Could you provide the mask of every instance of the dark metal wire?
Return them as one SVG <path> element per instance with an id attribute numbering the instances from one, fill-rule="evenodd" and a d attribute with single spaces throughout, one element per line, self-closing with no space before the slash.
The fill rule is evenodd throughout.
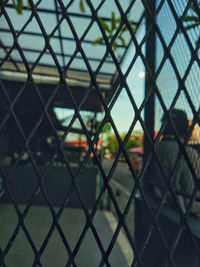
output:
<path id="1" fill-rule="evenodd" d="M 8 24 L 14 45 L 10 46 L 1 42 L 1 46 L 6 54 L 1 60 L 0 69 L 7 60 L 12 63 L 16 71 L 20 71 L 18 64 L 12 57 L 12 52 L 18 51 L 27 74 L 27 79 L 12 100 L 8 94 L 3 80 L 0 80 L 0 89 L 4 94 L 9 107 L 6 116 L 0 124 L 0 133 L 11 117 L 14 121 L 24 144 L 19 156 L 8 175 L 0 165 L 0 172 L 4 182 L 5 189 L 18 216 L 18 222 L 4 249 L 0 248 L 0 266 L 7 266 L 5 259 L 19 233 L 21 227 L 34 254 L 33 266 L 43 266 L 41 260 L 50 239 L 56 228 L 60 236 L 68 255 L 66 266 L 77 266 L 76 258 L 88 230 L 91 230 L 101 255 L 99 266 L 111 266 L 109 258 L 116 243 L 119 233 L 122 227 L 135 257 L 131 266 L 141 266 L 146 267 L 143 262 L 144 255 L 154 231 L 157 231 L 161 244 L 167 255 L 165 265 L 177 267 L 173 256 L 183 233 L 187 230 L 196 248 L 200 252 L 197 242 L 187 223 L 191 207 L 196 197 L 199 176 L 198 178 L 187 153 L 186 147 L 195 124 L 199 121 L 199 110 L 197 111 L 185 83 L 194 63 L 200 64 L 198 54 L 200 43 L 194 48 L 188 34 L 184 29 L 183 22 L 176 11 L 172 0 L 167 0 L 168 5 L 177 25 L 168 45 L 155 19 L 158 15 L 166 1 L 156 1 L 157 7 L 152 11 L 148 0 L 141 0 L 144 12 L 136 26 L 140 27 L 144 18 L 148 16 L 148 27 L 145 35 L 139 43 L 137 37 L 133 31 L 129 22 L 130 12 L 136 1 L 130 1 L 130 5 L 124 13 L 119 0 L 114 1 L 122 20 L 112 39 L 110 41 L 101 23 L 98 15 L 106 1 L 101 1 L 95 9 L 91 0 L 87 0 L 91 15 L 79 14 L 90 21 L 82 36 L 78 36 L 70 16 L 80 16 L 69 11 L 69 7 L 73 4 L 73 0 L 66 5 L 60 0 L 55 0 L 55 11 L 39 8 L 41 1 L 36 2 L 30 0 L 31 10 L 30 16 L 20 31 L 15 30 L 6 8 L 2 8 L 2 13 Z M 24 152 L 28 153 L 29 160 L 37 178 L 37 187 L 26 204 L 23 212 L 21 212 L 9 186 L 9 181 L 19 165 Z M 38 250 L 24 222 L 26 217 L 39 193 L 43 196 L 52 216 L 52 222 Z M 86 222 L 74 248 L 72 250 L 59 222 L 60 217 L 68 203 L 73 190 L 75 193 L 86 218 Z M 52 205 L 44 186 L 45 179 L 59 156 L 70 176 L 70 187 L 57 211 Z M 180 150 L 177 161 L 173 169 L 170 179 L 166 176 L 159 158 L 155 150 L 155 146 L 158 142 L 162 134 L 167 121 L 171 121 Z M 57 143 L 57 150 L 41 172 L 31 150 L 31 142 L 39 128 L 45 119 L 48 123 Z M 93 206 L 89 211 L 76 183 L 93 153 L 93 159 L 103 180 L 103 184 Z M 116 212 L 118 223 L 107 248 L 103 246 L 100 236 L 93 222 L 105 192 L 107 192 Z M 82 161 L 74 173 L 71 168 L 69 160 L 65 156 L 62 144 L 70 131 L 77 118 L 88 143 L 88 149 Z M 136 192 L 140 193 L 142 202 L 146 209 L 152 224 L 150 225 L 141 248 L 137 247 L 137 240 L 131 235 L 126 219 L 135 198 Z M 25 133 L 16 111 L 16 104 L 30 83 L 31 84 L 41 106 L 41 112 L 29 134 Z M 184 157 L 194 178 L 196 186 L 184 215 L 180 209 L 172 183 L 175 179 L 176 170 L 181 162 L 182 157 Z M 132 175 L 134 185 L 123 211 L 122 212 L 110 182 L 116 169 L 121 154 L 123 155 Z M 35 68 L 39 65 L 42 58 L 46 54 L 51 55 L 53 63 L 59 74 L 59 81 L 47 100 L 44 99 L 39 87 L 34 80 L 33 75 Z M 95 147 L 104 126 L 109 121 L 120 147 L 108 174 L 107 175 Z M 146 176 L 152 159 L 156 160 L 165 180 L 166 190 L 156 210 L 154 210 L 143 187 L 143 181 Z M 138 121 L 141 125 L 147 142 L 145 145 L 149 152 L 146 157 L 141 173 L 137 176 L 125 147 Z M 183 144 L 169 115 L 183 91 L 194 116 L 194 120 L 191 126 L 188 136 Z M 74 110 L 74 114 L 63 136 L 59 137 L 49 111 L 53 101 L 64 86 L 64 97 L 70 101 Z M 112 109 L 118 100 L 122 91 L 126 91 L 135 115 L 124 139 L 122 140 L 111 114 Z M 71 66 L 75 58 L 82 60 L 85 65 L 90 80 L 89 85 L 85 92 L 84 96 L 78 105 L 71 88 L 65 78 L 68 70 L 73 70 Z M 161 227 L 159 223 L 159 219 L 167 197 L 170 192 L 180 218 L 179 228 L 170 247 L 168 245 Z M 148 74 L 149 88 L 141 105 L 137 107 L 135 99 L 127 82 L 127 78 L 138 58 L 140 58 Z M 103 120 L 92 137 L 89 132 L 80 112 L 83 106 L 92 90 L 95 91 L 105 113 Z M 178 89 L 169 108 L 167 106 L 159 91 L 156 81 L 164 67 L 168 59 L 178 82 Z M 121 64 L 127 54 L 125 53 L 119 62 L 112 46 L 125 24 L 131 37 L 130 41 L 135 47 L 135 52 L 125 73 L 122 72 Z M 97 75 L 102 74 L 101 69 L 107 63 L 115 64 L 117 78 L 114 95 L 108 104 L 97 82 Z M 95 22 L 98 26 L 104 39 L 105 53 L 102 58 L 87 57 L 82 45 L 90 41 L 84 39 Z M 161 127 L 155 139 L 146 118 L 143 119 L 142 112 L 150 105 L 155 105 L 151 100 L 156 96 L 163 111 L 166 116 L 166 120 Z M 172 55 L 171 50 L 177 39 L 181 29 L 191 54 L 191 58 L 183 76 Z M 164 51 L 164 55 L 155 71 L 155 61 L 150 62 L 149 57 L 143 51 L 143 45 L 150 46 L 150 34 L 154 34 L 152 48 L 155 44 L 155 34 L 159 39 Z M 42 50 L 28 48 L 23 50 L 18 40 L 22 34 L 38 35 L 44 38 L 45 44 Z M 56 12 L 57 23 L 53 30 L 48 34 L 39 15 L 40 12 Z M 68 55 L 64 54 L 63 40 L 71 40 L 75 42 L 76 47 L 73 53 Z M 24 30 L 34 18 L 38 24 L 42 33 L 29 33 Z M 63 20 L 67 23 L 72 33 L 72 38 L 62 37 L 61 26 Z M 60 53 L 55 52 L 50 41 L 54 38 L 58 38 L 60 42 Z M 33 62 L 28 61 L 24 52 L 38 52 L 37 59 Z M 189 1 L 181 16 L 185 17 L 192 2 Z M 94 71 L 90 64 L 91 61 L 97 61 L 97 66 Z M 60 55 L 63 60 L 61 65 L 58 59 Z M 65 62 L 65 56 L 69 57 L 69 62 Z M 0 31 L 9 31 L 0 28 Z M 153 106 L 148 107 L 153 111 Z M 8 9 L 13 7 L 9 4 Z M 59 34 L 55 36 L 57 30 Z"/>

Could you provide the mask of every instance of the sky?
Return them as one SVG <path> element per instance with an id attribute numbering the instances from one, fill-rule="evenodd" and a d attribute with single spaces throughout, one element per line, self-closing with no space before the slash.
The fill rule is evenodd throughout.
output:
<path id="1" fill-rule="evenodd" d="M 120 133 L 124 133 L 128 131 L 134 119 L 134 110 L 127 93 L 125 88 L 123 88 L 120 94 L 111 111 L 111 115 L 117 129 Z M 145 68 L 139 56 L 127 77 L 127 83 L 138 109 L 142 103 L 144 99 L 144 87 L 145 79 L 144 74 Z M 65 117 L 69 115 L 73 115 L 73 110 L 66 112 L 62 110 L 56 109 L 60 117 L 61 118 Z M 130 64 L 131 57 L 127 57 L 125 61 L 122 66 L 122 70 L 125 71 Z M 142 130 L 141 126 L 138 122 L 133 129 L 135 130 Z M 102 120 L 104 116 L 104 113 L 100 114 L 97 119 Z M 85 114 L 89 116 L 89 113 L 85 112 L 81 114 Z M 134 49 L 133 47 L 129 49 L 132 50 L 134 55 Z"/>
<path id="2" fill-rule="evenodd" d="M 128 131 L 131 124 L 133 122 L 135 113 L 125 88 L 123 88 L 122 92 L 115 104 L 111 113 L 112 116 L 117 128 L 120 132 L 126 132 Z M 139 56 L 131 69 L 131 70 L 128 76 L 127 77 L 127 84 L 131 92 L 135 102 L 137 106 L 138 109 L 142 103 L 144 99 L 144 86 L 145 78 L 142 74 L 146 73 L 145 72 L 144 65 L 140 57 Z M 130 64 L 131 58 L 132 60 L 131 56 L 128 56 L 122 66 L 122 68 L 126 69 Z M 141 129 L 141 126 L 138 122 L 133 129 L 137 130 Z M 134 55 L 135 54 L 134 47 L 131 47 L 129 53 Z"/>
<path id="3" fill-rule="evenodd" d="M 164 62 L 163 66 L 156 80 L 157 86 L 162 96 L 163 102 L 167 109 L 169 109 L 180 87 L 180 79 L 183 79 L 186 90 L 187 88 L 188 95 L 182 90 L 176 102 L 175 107 L 186 111 L 189 119 L 193 119 L 193 114 L 189 104 L 189 97 L 196 111 L 199 109 L 200 97 L 199 91 L 200 81 L 200 70 L 197 62 L 195 61 L 191 63 L 191 51 L 183 34 L 179 33 L 176 37 L 170 51 L 171 55 L 171 59 L 167 58 L 164 61 L 165 52 L 163 48 L 163 45 L 158 34 L 156 37 L 156 71 L 159 69 L 160 65 Z M 134 111 L 125 88 L 124 87 L 111 112 L 112 117 L 117 128 L 120 133 L 127 132 L 134 118 Z M 131 69 L 126 81 L 138 108 L 139 108 L 144 99 L 145 81 L 145 76 L 141 76 L 145 71 L 144 65 L 140 57 L 138 57 Z M 168 46 L 173 38 L 177 27 L 177 23 L 173 15 L 169 6 L 166 1 L 162 7 L 157 17 L 157 21 L 165 43 Z M 163 109 L 156 95 L 155 118 L 155 131 L 159 130 L 161 126 L 161 119 L 163 115 Z M 133 45 L 129 49 L 128 55 L 121 66 L 122 72 L 125 73 L 130 64 L 132 59 L 135 54 L 135 49 Z M 181 2 L 173 1 L 177 16 L 181 16 L 188 2 L 184 0 Z M 187 32 L 189 38 L 194 48 L 195 48 L 195 38 L 199 35 L 200 30 L 196 29 L 193 31 Z M 137 34 L 138 43 L 140 42 L 144 36 L 145 32 L 145 25 L 143 24 Z M 142 129 L 140 124 L 138 122 L 133 130 L 138 130 Z M 177 78 L 177 73 L 175 73 L 174 68 L 176 68 L 180 77 L 181 78 Z M 188 15 L 193 15 L 189 9 L 187 16 Z M 143 47 L 143 54 L 145 54 L 145 47 Z M 184 76 L 186 72 L 188 76 Z M 174 62 L 174 67 L 171 63 Z"/>
<path id="4" fill-rule="evenodd" d="M 192 105 L 197 112 L 200 107 L 200 95 L 199 91 L 200 83 L 200 70 L 198 62 L 192 58 L 192 54 L 196 53 L 191 49 L 195 49 L 197 44 L 196 41 L 200 33 L 200 27 L 191 30 L 186 32 L 189 41 L 187 41 L 183 33 L 180 32 L 176 33 L 177 27 L 177 22 L 166 0 L 157 17 L 157 23 L 161 32 L 166 45 L 170 47 L 170 58 L 168 55 L 164 63 L 162 69 L 159 74 L 157 80 L 157 84 L 167 109 L 169 109 L 172 104 L 175 96 L 177 99 L 175 107 L 186 111 L 189 119 L 193 119 L 193 114 L 190 105 Z M 156 40 L 156 49 L 157 53 L 156 62 L 156 69 L 157 71 L 165 55 L 164 49 L 159 37 L 157 35 Z M 188 0 L 177 1 L 173 0 L 173 4 L 177 17 L 181 17 L 188 3 Z M 157 98 L 156 99 L 156 116 L 157 118 L 155 127 L 158 129 L 160 126 L 160 119 L 163 114 L 163 110 Z M 195 14 L 189 9 L 185 16 L 194 16 Z M 188 23 L 183 22 L 184 26 L 188 25 Z M 180 91 L 180 96 L 176 96 Z M 187 90 L 186 94 L 183 89 Z M 198 54 L 200 57 L 200 49 Z"/>
<path id="5" fill-rule="evenodd" d="M 120 94 L 111 111 L 111 115 L 117 129 L 120 133 L 124 133 L 128 131 L 134 119 L 134 110 L 127 93 L 125 88 L 123 88 Z M 126 79 L 127 85 L 131 93 L 138 108 L 139 108 L 142 103 L 144 99 L 144 86 L 145 78 L 143 75 L 145 71 L 144 65 L 140 57 L 137 57 L 136 61 L 134 62 L 128 75 Z M 136 52 L 134 44 L 132 44 L 129 48 L 127 55 L 124 60 L 121 66 L 122 73 L 126 73 L 127 69 L 130 65 L 133 58 Z M 137 32 L 136 35 L 138 42 L 140 42 L 144 36 L 145 30 L 145 26 L 143 22 L 142 25 Z M 136 1 L 135 10 L 141 10 L 141 1 Z M 142 129 L 140 124 L 136 123 L 134 130 L 140 130 Z M 99 120 L 103 120 L 104 114 L 99 114 Z M 138 17 L 141 12 L 136 12 Z M 145 47 L 142 48 L 143 54 L 144 52 Z M 66 116 L 64 114 L 62 115 L 60 112 L 60 116 Z M 113 5 L 110 5 L 110 9 L 111 7 Z"/>

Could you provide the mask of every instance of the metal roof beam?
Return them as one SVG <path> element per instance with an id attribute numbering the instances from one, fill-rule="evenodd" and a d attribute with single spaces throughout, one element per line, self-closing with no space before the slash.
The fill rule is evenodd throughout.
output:
<path id="1" fill-rule="evenodd" d="M 80 18 L 80 17 L 84 19 L 94 19 L 92 15 L 81 13 L 67 12 L 68 15 L 73 17 L 77 17 Z M 38 12 L 45 13 L 49 13 L 55 15 L 55 10 L 51 9 L 43 8 L 37 8 L 37 12 L 40 13 Z M 101 20 L 102 19 L 106 21 L 110 21 L 110 17 L 107 17 L 101 16 Z M 12 4 L 8 4 L 7 3 L 6 8 L 12 8 L 13 10 L 13 6 Z M 59 7 L 58 10 L 58 14 L 63 15 L 63 14 Z M 140 23 L 136 22 L 133 22 L 133 25 L 137 26 Z M 31 13 L 31 10 L 26 7 L 24 7 L 24 10 L 30 11 Z"/>
<path id="2" fill-rule="evenodd" d="M 41 50 L 37 49 L 23 48 L 23 51 L 27 52 L 40 53 L 41 53 Z M 87 57 L 89 61 L 100 62 L 101 60 L 102 59 L 98 58 Z M 12 47 L 13 46 L 8 46 L 2 45 L 0 44 L 0 49 L 1 47 L 1 45 L 3 49 L 11 49 Z M 54 52 L 56 56 L 62 56 L 63 54 L 58 52 Z M 113 61 L 109 60 L 104 61 L 107 63 L 113 64 Z M 69 54 L 64 54 L 65 57 L 69 57 L 69 58 L 73 55 Z M 51 55 L 51 53 L 47 51 L 46 50 L 45 54 L 50 55 Z M 83 58 L 77 55 L 76 58 L 77 59 L 81 59 Z M 1 39 L 0 42 L 1 43 Z"/>
<path id="3" fill-rule="evenodd" d="M 20 34 L 31 35 L 36 36 L 43 37 L 43 35 L 39 33 L 33 32 L 22 31 L 24 32 Z M 74 38 L 66 37 L 62 36 L 62 40 L 72 41 L 75 42 Z M 91 45 L 93 40 L 82 40 L 82 43 L 87 43 Z M 0 32 L 5 32 L 7 33 L 11 31 L 8 29 L 0 28 Z M 128 47 L 129 46 L 119 45 L 117 46 L 124 49 L 127 49 Z M 54 38 L 59 39 L 59 36 L 55 36 L 55 35 L 50 38 Z M 101 45 L 106 46 L 105 43 L 100 43 L 97 45 Z M 17 35 L 20 32 L 16 30 L 17 31 L 15 31 Z"/>
<path id="4" fill-rule="evenodd" d="M 72 71 L 74 71 L 75 72 L 88 74 L 88 71 L 86 70 L 75 68 L 71 68 L 67 70 Z M 100 72 L 97 74 L 104 76 L 106 76 L 113 77 L 113 73 L 107 72 Z M 50 64 L 40 64 L 35 67 L 35 68 L 39 67 L 42 68 L 40 67 L 52 68 L 57 69 L 53 66 L 48 65 Z M 12 69 L 9 65 L 9 67 L 4 67 L 2 66 L 1 70 L 16 71 L 17 71 L 16 69 Z M 21 61 L 19 61 L 15 60 L 16 65 L 17 64 L 21 64 L 23 65 Z M 29 61 L 28 64 L 32 65 L 36 61 Z M 8 62 L 9 64 L 9 61 L 5 61 L 5 63 Z M 20 72 L 24 72 L 21 70 L 20 68 Z M 26 71 L 25 69 L 24 71 Z"/>

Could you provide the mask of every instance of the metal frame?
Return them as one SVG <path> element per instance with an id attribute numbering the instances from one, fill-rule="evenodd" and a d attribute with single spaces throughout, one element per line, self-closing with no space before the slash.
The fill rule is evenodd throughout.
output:
<path id="1" fill-rule="evenodd" d="M 191 3 L 197 3 L 191 0 L 181 9 L 175 8 L 175 1 L 169 0 L 156 1 L 140 0 L 145 10 L 136 24 L 139 28 L 144 19 L 146 24 L 146 33 L 139 42 L 129 22 L 128 14 L 136 1 L 132 0 L 128 9 L 124 11 L 119 0 L 113 0 L 122 19 L 121 23 L 112 40 L 109 40 L 99 20 L 98 13 L 105 0 L 101 1 L 95 9 L 91 0 L 87 1 L 91 15 L 68 12 L 68 7 L 72 4 L 72 0 L 65 6 L 62 0 L 54 1 L 55 10 L 39 8 L 41 0 L 36 3 L 30 0 L 31 9 L 30 16 L 20 31 L 16 30 L 7 12 L 12 7 L 9 3 L 2 11 L 1 16 L 5 16 L 9 29 L 0 28 L 0 32 L 5 33 L 11 32 L 14 44 L 5 44 L 1 41 L 0 46 L 2 53 L 0 68 L 0 107 L 1 113 L 0 132 L 5 140 L 10 139 L 10 148 L 15 145 L 10 137 L 14 131 L 18 139 L 17 149 L 18 157 L 10 167 L 1 164 L 0 171 L 6 193 L 6 200 L 11 202 L 18 216 L 18 222 L 4 249 L 0 248 L 0 265 L 6 266 L 5 258 L 18 234 L 20 228 L 22 228 L 34 254 L 33 266 L 42 266 L 41 258 L 56 227 L 68 255 L 66 266 L 77 266 L 75 259 L 78 253 L 86 233 L 90 229 L 96 242 L 101 255 L 99 266 L 110 266 L 109 257 L 116 243 L 121 227 L 124 232 L 134 255 L 131 266 L 148 266 L 150 257 L 154 254 L 152 261 L 159 258 L 157 247 L 150 246 L 152 237 L 154 246 L 159 239 L 159 246 L 165 255 L 163 264 L 175 267 L 177 261 L 184 255 L 178 253 L 178 260 L 176 256 L 176 249 L 184 236 L 182 250 L 188 237 L 191 241 L 190 245 L 199 256 L 199 241 L 193 233 L 188 222 L 191 207 L 198 189 L 199 181 L 186 150 L 189 139 L 195 124 L 199 122 L 199 109 L 192 100 L 191 91 L 186 83 L 193 64 L 200 65 L 198 51 L 200 44 L 195 45 L 190 39 L 190 34 L 184 30 L 183 18 L 187 15 Z M 37 249 L 26 227 L 24 220 L 35 201 L 39 193 L 49 209 L 53 218 L 53 222 L 39 249 Z M 63 211 L 68 205 L 72 192 L 76 194 L 76 200 L 84 213 L 86 222 L 74 248 L 70 247 L 66 237 L 59 223 Z M 170 178 L 166 177 L 162 165 L 155 148 L 165 128 L 167 121 L 171 121 L 175 133 L 175 137 L 180 149 L 179 156 Z M 172 185 L 175 174 L 175 169 L 184 157 L 193 176 L 196 188 L 190 197 L 190 202 L 186 213 L 182 212 L 178 204 L 175 191 Z M 25 153 L 28 158 L 28 162 L 32 167 L 36 184 L 22 211 L 19 209 L 12 186 L 12 178 L 20 167 Z M 113 204 L 118 223 L 108 246 L 104 247 L 94 225 L 93 220 L 98 209 L 104 207 L 102 200 L 107 193 L 109 203 Z M 69 187 L 56 212 L 44 185 L 51 170 L 57 163 L 62 164 L 62 168 L 68 170 Z M 112 178 L 122 153 L 131 174 L 134 185 L 131 191 L 125 208 L 121 210 L 112 186 Z M 96 147 L 97 142 L 104 126 L 109 121 L 119 145 L 119 150 L 108 173 L 104 169 Z M 122 140 L 112 117 L 111 111 L 123 89 L 126 91 L 135 115 L 124 140 Z M 73 168 L 65 150 L 64 142 L 70 131 L 74 132 L 73 125 L 77 119 L 81 126 L 81 133 L 85 136 L 88 146 L 82 160 Z M 183 92 L 194 119 L 188 134 L 183 144 L 170 116 L 182 92 Z M 139 175 L 134 169 L 126 149 L 126 144 L 139 120 L 144 133 L 144 154 L 143 167 Z M 101 187 L 91 206 L 86 204 L 78 184 L 79 179 L 88 166 L 94 168 L 94 164 L 101 178 Z M 146 70 L 145 96 L 139 108 L 127 82 L 127 78 L 138 58 L 140 58 Z M 178 82 L 178 87 L 170 105 L 165 102 L 158 87 L 157 79 L 161 74 L 168 59 Z M 152 160 L 155 160 L 160 168 L 166 184 L 166 188 L 161 200 L 155 208 L 152 200 L 146 191 L 147 179 L 156 173 L 154 169 L 149 169 Z M 105 52 L 102 58 L 87 56 L 81 44 L 91 44 L 92 40 L 84 40 L 93 22 L 97 23 L 105 43 L 99 45 L 105 47 Z M 188 66 L 182 76 L 172 55 L 172 50 L 181 29 L 185 43 L 189 48 L 191 55 Z M 167 218 L 163 218 L 166 197 L 169 192 L 177 208 L 176 213 L 179 217 L 178 226 L 174 227 L 175 237 L 168 242 L 165 230 Z M 155 21 L 166 5 L 177 26 L 169 41 L 166 40 L 160 29 L 162 23 Z M 61 137 L 58 133 L 59 126 L 51 111 L 56 106 L 72 108 L 75 112 Z M 99 126 L 91 133 L 80 113 L 81 109 L 94 111 L 95 117 L 97 112 L 104 112 L 105 116 Z M 17 40 L 21 34 L 44 37 L 45 43 L 44 47 L 41 51 L 32 47 L 23 49 Z M 127 26 L 130 40 L 126 46 L 120 46 L 123 52 L 119 61 L 112 46 L 123 25 Z M 54 146 L 44 163 L 38 163 L 38 155 L 44 147 L 40 143 L 37 151 L 37 141 L 46 141 L 50 137 Z M 80 39 L 69 16 L 91 20 L 88 26 Z M 54 14 L 57 24 L 48 36 L 39 13 Z M 160 127 L 157 137 L 154 136 L 156 106 L 159 103 L 167 119 Z M 125 219 L 134 202 L 135 208 L 135 236 L 131 235 Z M 135 54 L 125 72 L 120 69 L 132 43 L 135 48 Z M 40 27 L 41 33 L 25 31 L 26 27 L 34 17 Z M 73 42 L 76 47 L 72 54 L 65 53 L 62 40 Z M 63 18 L 69 26 L 73 36 L 63 36 L 60 27 Z M 46 54 L 52 56 L 53 64 L 40 64 L 40 60 Z M 85 70 L 78 66 L 70 67 L 75 58 L 84 61 Z M 51 38 L 58 40 L 60 52 L 55 52 L 50 43 Z M 36 60 L 29 60 L 23 52 L 40 53 Z M 157 63 L 158 41 L 164 51 L 161 60 Z M 115 71 L 102 71 L 102 67 L 106 62 L 114 66 Z M 25 110 L 23 114 L 27 115 L 30 111 L 37 115 L 27 119 L 20 115 L 21 108 Z M 13 49 L 17 50 L 22 60 L 12 58 Z M 98 63 L 96 69 L 92 69 L 90 61 Z M 146 49 L 145 54 L 143 50 L 144 44 Z M 70 59 L 65 63 L 65 57 Z M 60 62 L 57 57 L 61 57 Z M 144 119 L 142 114 L 144 110 Z"/>

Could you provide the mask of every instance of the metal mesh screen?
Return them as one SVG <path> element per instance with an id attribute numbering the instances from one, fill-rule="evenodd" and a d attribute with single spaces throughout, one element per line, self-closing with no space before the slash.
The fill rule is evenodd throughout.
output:
<path id="1" fill-rule="evenodd" d="M 199 212 L 198 208 L 200 168 L 199 149 L 200 96 L 199 91 L 199 1 L 182 1 L 163 0 L 155 1 L 140 0 L 124 1 L 81 1 L 75 0 L 36 1 L 30 0 L 25 3 L 21 1 L 1 1 L 0 12 L 0 145 L 0 187 L 0 224 L 1 228 L 0 253 L 0 266 L 91 266 L 199 266 Z M 173 118 L 173 108 L 184 110 L 189 120 L 189 128 L 185 130 L 183 138 Z M 164 138 L 168 124 L 170 127 L 169 142 L 174 142 L 168 158 L 172 166 L 165 166 L 167 149 L 160 153 L 159 148 L 160 141 Z M 134 140 L 142 140 L 142 155 L 138 169 L 130 149 L 135 145 Z M 104 157 L 106 139 L 109 134 L 115 137 L 111 141 L 112 145 L 117 144 L 111 160 Z M 180 174 L 183 164 L 189 178 L 183 181 Z M 159 194 L 154 198 L 154 192 L 157 187 Z M 192 212 L 194 202 L 198 207 Z M 183 209 L 181 204 L 184 200 L 186 204 Z"/>
<path id="2" fill-rule="evenodd" d="M 188 2 L 182 2 L 181 4 L 173 3 L 174 10 L 170 8 L 170 4 L 166 2 L 163 5 L 157 17 L 159 29 L 163 33 L 163 38 L 170 51 L 174 63 L 173 63 L 168 56 L 165 61 L 161 70 L 157 78 L 157 85 L 166 106 L 169 109 L 172 104 L 175 96 L 180 86 L 181 88 L 180 94 L 178 97 L 175 106 L 178 108 L 187 110 L 188 115 L 191 120 L 193 119 L 191 108 L 188 102 L 191 101 L 196 112 L 199 108 L 198 79 L 199 66 L 198 65 L 198 47 L 195 51 L 198 40 L 198 27 L 192 28 L 187 32 L 187 36 L 177 33 L 181 30 L 177 26 L 177 18 L 182 17 L 194 17 L 195 12 L 191 9 L 186 9 Z M 165 55 L 161 40 L 157 34 L 157 67 L 159 70 L 159 65 L 162 64 Z M 192 24 L 189 20 L 188 22 L 183 20 L 183 27 L 187 27 Z M 158 108 L 157 114 L 160 113 L 160 119 L 164 113 Z M 166 27 L 166 19 L 169 23 L 168 27 Z M 183 85 L 187 90 L 186 94 L 184 91 Z M 176 14 L 174 17 L 174 11 L 175 10 Z M 180 85 L 183 80 L 184 84 Z M 174 69 L 172 64 L 174 64 Z"/>

